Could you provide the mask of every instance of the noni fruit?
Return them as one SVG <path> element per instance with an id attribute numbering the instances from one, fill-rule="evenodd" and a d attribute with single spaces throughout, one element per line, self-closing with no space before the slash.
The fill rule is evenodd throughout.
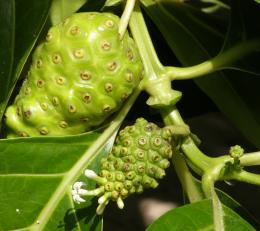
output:
<path id="1" fill-rule="evenodd" d="M 49 29 L 45 41 L 38 46 L 34 52 L 32 59 L 32 63 L 28 75 L 12 105 L 8 107 L 5 115 L 8 132 L 8 137 L 23 136 L 21 137 L 48 135 L 52 136 L 61 135 L 69 135 L 83 133 L 104 122 L 111 114 L 119 109 L 122 104 L 129 96 L 138 85 L 142 76 L 142 64 L 137 49 L 133 40 L 127 32 L 121 40 L 118 33 L 118 27 L 119 19 L 116 15 L 109 13 L 87 12 L 89 13 L 76 13 L 59 24 Z"/>
<path id="2" fill-rule="evenodd" d="M 87 169 L 85 172 L 85 176 L 96 181 L 98 183 L 98 187 L 93 190 L 87 190 L 82 187 L 86 184 L 82 182 L 77 182 L 73 185 L 72 194 L 74 201 L 79 203 L 86 201 L 81 197 L 88 196 L 99 196 L 98 203 L 97 213 L 101 214 L 108 203 L 111 200 L 116 202 L 119 208 L 123 208 L 124 205 L 123 200 L 131 194 L 136 193 L 141 193 L 146 188 L 156 188 L 158 185 L 158 180 L 165 176 L 165 170 L 170 164 L 169 160 L 172 155 L 172 149 L 174 129 L 175 127 L 170 126 L 170 127 L 159 128 L 156 124 L 149 122 L 142 118 L 138 118 L 133 126 L 128 126 L 121 130 L 109 155 L 101 160 L 101 170 L 98 176 L 94 171 Z M 184 126 L 181 132 L 184 134 L 189 134 L 189 128 Z"/>

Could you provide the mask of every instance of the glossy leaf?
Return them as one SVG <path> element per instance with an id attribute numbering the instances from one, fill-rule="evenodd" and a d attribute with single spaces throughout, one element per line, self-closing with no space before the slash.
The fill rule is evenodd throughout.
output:
<path id="1" fill-rule="evenodd" d="M 102 230 L 102 219 L 96 215 L 96 200 L 88 199 L 87 203 L 83 204 L 84 207 L 80 206 L 75 207 L 71 197 L 71 186 L 83 172 L 86 167 L 98 172 L 99 168 L 99 159 L 108 153 L 114 140 L 113 129 L 102 135 L 102 131 L 89 133 L 85 135 L 77 136 L 53 138 L 24 138 L 5 140 L 1 140 L 0 145 L 0 203 L 1 207 L 0 216 L 1 221 L 0 226 L 1 230 L 23 229 L 30 230 L 56 230 L 60 227 L 73 227 L 77 230 Z M 94 186 L 93 182 L 89 182 L 87 186 L 90 188 Z M 109 143 L 104 141 L 110 138 Z M 106 143 L 105 147 L 102 143 Z"/>
<path id="2" fill-rule="evenodd" d="M 3 98 L 7 95 L 7 86 L 10 81 L 13 64 L 14 42 L 15 33 L 14 29 L 15 25 L 15 4 L 13 0 L 9 1 L 1 0 L 0 3 L 0 33 L 1 37 L 0 44 L 0 115 L 3 114 L 4 106 Z"/>
<path id="3" fill-rule="evenodd" d="M 224 45 L 221 51 L 225 51 L 236 44 L 256 39 L 259 41 L 259 47 L 253 53 L 234 63 L 226 67 L 230 68 L 243 71 L 255 74 L 260 76 L 260 70 L 258 61 L 260 57 L 260 28 L 259 24 L 255 22 L 260 20 L 260 6 L 252 0 L 244 1 L 239 0 L 237 1 L 232 1 L 232 6 L 230 14 L 230 20 L 228 30 L 226 36 Z"/>
<path id="4" fill-rule="evenodd" d="M 205 200 L 195 203 L 186 205 L 172 210 L 168 212 L 162 216 L 153 223 L 147 228 L 147 231 L 155 231 L 159 230 L 170 231 L 180 231 L 178 230 L 193 231 L 203 230 L 214 231 L 213 224 L 213 218 L 212 211 L 211 200 Z M 234 231 L 251 231 L 256 230 L 238 215 L 230 209 L 224 205 L 224 218 L 225 230 Z"/>
<path id="5" fill-rule="evenodd" d="M 214 54 L 212 47 L 219 43 L 219 50 L 221 47 L 221 41 L 218 36 L 213 36 L 210 29 L 205 31 L 205 27 L 200 29 L 197 34 L 193 32 L 194 25 L 194 20 L 184 17 L 176 13 L 175 12 L 174 8 L 185 7 L 185 3 L 170 3 L 166 1 L 162 1 L 155 3 L 150 0 L 142 0 L 145 10 L 161 32 L 172 50 L 179 60 L 184 66 L 190 66 L 199 63 L 208 59 Z M 260 117 L 255 114 L 247 103 L 248 103 L 235 89 L 228 73 L 221 72 L 217 72 L 195 80 L 196 84 L 210 97 L 219 108 L 233 123 L 243 134 L 246 138 L 252 142 L 256 147 L 260 147 L 260 130 L 259 119 Z M 203 35 L 203 42 L 198 34 Z M 244 78 L 247 78 L 244 72 Z M 186 21 L 191 21 L 190 24 Z M 173 9 L 170 12 L 169 9 Z"/>
<path id="6" fill-rule="evenodd" d="M 33 0 L 29 1 L 15 0 L 15 23 L 11 20 L 14 20 L 14 8 L 9 13 L 13 15 L 6 15 L 8 11 L 6 7 L 0 9 L 6 12 L 0 15 L 6 18 L 4 21 L 1 18 L 1 22 L 3 22 L 9 18 L 10 25 L 1 26 L 1 30 L 2 28 L 6 28 L 4 37 L 4 41 L 10 44 L 1 44 L 1 52 L 7 56 L 3 60 L 9 63 L 5 65 L 7 69 L 0 76 L 1 85 L 0 88 L 0 119 L 2 118 L 4 111 L 15 85 L 29 56 L 44 25 L 46 21 L 48 14 L 51 0 L 41 0 L 43 1 Z M 12 3 L 14 1 L 4 1 L 4 0 L 0 2 L 7 5 Z"/>
<path id="7" fill-rule="evenodd" d="M 22 229 L 31 231 L 54 230 L 61 227 L 67 230 L 74 228 L 74 230 L 90 230 L 97 231 L 102 230 L 102 218 L 96 216 L 96 201 L 89 197 L 86 202 L 79 206 L 74 206 L 71 194 L 72 185 L 77 181 L 81 181 L 87 182 L 87 188 L 90 189 L 94 187 L 94 182 L 90 182 L 82 175 L 87 167 L 99 173 L 99 168 L 100 158 L 108 153 L 112 146 L 117 130 L 141 91 L 136 90 L 121 109 L 111 123 L 107 126 L 81 135 L 61 137 L 41 137 L 27 138 L 5 139 L 0 140 L 0 204 L 1 208 L 0 213 L 0 230 Z"/>
<path id="8" fill-rule="evenodd" d="M 259 221 L 257 221 L 255 217 L 251 216 L 253 215 L 237 201 L 229 195 L 222 190 L 218 188 L 216 188 L 216 192 L 222 204 L 230 208 L 231 209 L 246 220 L 254 227 L 258 230 L 260 229 L 260 225 Z M 193 182 L 194 182 L 198 189 L 198 190 L 202 191 L 201 192 L 203 196 L 203 191 L 201 183 L 201 181 L 200 181 L 194 177 L 192 177 Z M 206 198 L 205 194 L 203 198 L 206 199 Z"/>

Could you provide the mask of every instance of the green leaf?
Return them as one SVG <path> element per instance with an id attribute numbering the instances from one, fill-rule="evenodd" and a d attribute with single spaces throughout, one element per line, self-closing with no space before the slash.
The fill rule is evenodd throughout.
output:
<path id="1" fill-rule="evenodd" d="M 4 106 L 2 100 L 6 95 L 7 93 L 7 85 L 9 84 L 11 77 L 11 73 L 13 64 L 14 42 L 15 30 L 14 32 L 15 22 L 15 14 L 14 7 L 15 9 L 15 4 L 13 0 L 12 1 L 0 0 L 0 34 L 1 38 L 0 43 L 0 115 L 3 114 Z"/>
<path id="2" fill-rule="evenodd" d="M 249 211 L 233 198 L 229 195 L 219 188 L 215 188 L 217 194 L 222 204 L 228 207 L 238 214 L 246 220 L 254 227 L 258 230 L 260 230 L 260 224 L 257 220 Z M 192 176 L 192 178 L 191 179 L 203 196 L 203 199 L 206 199 L 206 196 L 204 195 L 201 183 L 201 181 Z M 193 201 L 196 202 L 198 201 Z"/>
<path id="3" fill-rule="evenodd" d="M 89 230 L 98 231 L 102 230 L 102 221 L 101 217 L 96 216 L 96 200 L 89 197 L 86 203 L 80 206 L 74 206 L 71 195 L 71 187 L 77 181 L 83 179 L 87 184 L 87 188 L 91 190 L 95 185 L 93 181 L 88 181 L 82 174 L 87 167 L 99 173 L 99 168 L 100 158 L 108 153 L 112 146 L 116 133 L 125 117 L 141 91 L 137 88 L 106 129 L 104 127 L 81 135 L 62 137 L 41 137 L 27 138 L 5 139 L 0 140 L 0 204 L 1 208 L 0 213 L 0 230 L 8 230 L 19 229 L 31 231 L 54 230 L 61 228 L 68 230 Z"/>
<path id="4" fill-rule="evenodd" d="M 222 51 L 226 50 L 238 43 L 247 41 L 255 39 L 259 39 L 259 46 L 257 50 L 248 56 L 244 57 L 239 61 L 229 65 L 228 68 L 248 72 L 253 74 L 260 75 L 260 70 L 258 61 L 260 57 L 260 28 L 259 24 L 255 22 L 260 20 L 260 6 L 252 0 L 244 1 L 239 0 L 237 1 L 232 1 L 232 6 L 230 16 L 230 20 L 226 36 L 224 45 Z"/>
<path id="5" fill-rule="evenodd" d="M 1 10 L 6 10 L 6 12 L 0 15 L 7 18 L 3 21 L 1 18 L 1 23 L 6 21 L 7 25 L 1 26 L 1 31 L 7 31 L 3 34 L 5 43 L 1 44 L 1 55 L 6 53 L 6 57 L 2 60 L 6 60 L 7 64 L 6 64 L 4 72 L 0 76 L 0 121 L 2 117 L 7 104 L 15 85 L 30 54 L 43 27 L 46 21 L 48 14 L 51 0 L 40 0 L 42 1 L 34 0 L 29 1 L 15 0 L 15 24 L 14 21 L 14 11 L 13 7 L 14 7 L 13 1 L 6 1 L 2 0 L 0 4 L 7 4 L 2 9 L 1 5 Z M 6 7 L 9 4 L 13 4 L 9 6 L 10 16 L 6 15 L 8 11 Z M 6 44 L 8 39 L 10 45 Z"/>
<path id="6" fill-rule="evenodd" d="M 179 60 L 184 66 L 190 66 L 209 59 L 211 56 L 217 54 L 213 51 L 217 48 L 220 49 L 223 41 L 219 36 L 214 36 L 210 29 L 206 31 L 202 26 L 195 34 L 194 29 L 194 20 L 184 17 L 176 12 L 174 7 L 178 8 L 186 7 L 186 4 L 182 3 L 177 4 L 164 1 L 162 1 L 155 3 L 149 0 L 142 0 L 145 10 L 161 32 L 172 50 Z M 230 72 L 219 72 L 195 79 L 196 84 L 211 98 L 218 107 L 233 123 L 243 134 L 246 138 L 252 142 L 256 147 L 260 147 L 260 129 L 259 116 L 254 113 L 247 101 L 238 93 L 234 87 L 234 81 L 230 81 Z M 237 81 L 237 75 L 233 77 Z M 244 78 L 249 77 L 244 74 Z M 252 94 L 257 92 L 251 91 Z M 189 11 L 191 15 L 193 11 Z M 248 92 L 244 91 L 244 95 Z M 197 29 L 199 25 L 197 22 Z M 213 45 L 215 49 L 212 48 Z"/>
<path id="7" fill-rule="evenodd" d="M 52 25 L 56 25 L 57 24 L 73 13 L 75 12 L 87 2 L 89 0 L 72 0 L 74 1 L 68 0 L 53 0 L 53 2 L 50 11 L 50 16 L 52 24 Z"/>
<path id="8" fill-rule="evenodd" d="M 202 201 L 186 205 L 172 210 L 168 212 L 162 216 L 153 223 L 147 228 L 147 231 L 156 231 L 160 230 L 169 231 L 180 231 L 178 230 L 193 231 L 204 230 L 213 231 L 213 221 L 211 199 Z M 232 231 L 250 231 L 255 229 L 238 215 L 226 206 L 222 206 L 224 207 L 224 218 L 225 230 Z"/>
<path id="9" fill-rule="evenodd" d="M 78 207 L 74 208 L 74 204 L 71 197 L 71 187 L 86 167 L 90 168 L 98 172 L 99 163 L 99 159 L 108 152 L 112 145 L 114 137 L 110 135 L 113 130 L 108 133 L 104 133 L 106 137 L 99 132 L 94 132 L 79 136 L 52 138 L 24 138 L 8 140 L 1 140 L 0 145 L 0 158 L 1 162 L 0 171 L 0 202 L 1 206 L 0 217 L 1 222 L 0 227 L 1 230 L 21 229 L 22 228 L 30 230 L 55 230 L 59 227 L 74 227 L 78 230 L 85 229 L 89 226 L 92 230 L 92 225 L 96 225 L 94 230 L 101 230 L 102 224 L 101 218 L 96 216 L 95 211 L 96 201 L 89 199 L 83 208 Z M 105 146 L 101 145 L 111 136 L 110 140 Z M 93 182 L 89 182 L 88 187 L 94 187 Z"/>

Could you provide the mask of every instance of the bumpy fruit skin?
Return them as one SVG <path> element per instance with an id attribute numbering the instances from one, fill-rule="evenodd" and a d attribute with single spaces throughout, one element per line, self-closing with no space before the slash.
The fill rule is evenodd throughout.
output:
<path id="1" fill-rule="evenodd" d="M 134 193 L 141 193 L 146 188 L 156 188 L 158 185 L 158 180 L 165 176 L 165 170 L 170 164 L 169 160 L 172 156 L 171 137 L 171 132 L 166 128 L 160 128 L 153 123 L 149 122 L 142 118 L 138 118 L 133 126 L 128 126 L 121 130 L 109 155 L 101 160 L 101 170 L 100 174 L 93 177 L 92 174 L 86 174 L 87 177 L 96 180 L 99 186 L 95 189 L 90 191 L 79 188 L 83 185 L 81 182 L 77 182 L 72 193 L 76 202 L 83 202 L 84 200 L 78 196 L 85 195 L 96 195 L 100 196 L 98 201 L 100 205 L 97 209 L 97 213 L 101 214 L 110 199 L 117 202 L 119 208 L 123 208 L 123 199 Z"/>
<path id="2" fill-rule="evenodd" d="M 6 122 L 9 132 L 8 137 L 51 135 L 49 136 L 78 134 L 89 130 L 93 127 L 101 124 L 109 116 L 114 112 L 119 109 L 122 104 L 128 97 L 139 83 L 142 75 L 142 64 L 136 47 L 132 38 L 126 33 L 121 41 L 119 38 L 118 29 L 119 18 L 111 13 L 102 13 L 93 12 L 89 13 L 77 13 L 68 18 L 61 23 L 51 28 L 47 34 L 45 41 L 37 47 L 33 55 L 32 62 L 27 78 L 24 82 L 18 95 L 13 105 L 9 106 L 6 112 Z"/>
<path id="3" fill-rule="evenodd" d="M 110 191 L 121 196 L 123 198 L 132 193 L 139 193 L 143 192 L 143 189 L 151 187 L 155 189 L 158 185 L 157 180 L 163 178 L 165 175 L 165 169 L 171 164 L 168 160 L 172 155 L 172 149 L 164 129 L 162 129 L 153 123 L 150 123 L 143 118 L 139 118 L 134 125 L 125 127 L 119 134 L 116 140 L 115 145 L 109 155 L 101 160 L 101 171 L 100 176 L 106 178 L 108 183 L 104 185 L 106 191 Z M 105 186 L 111 185 L 111 189 Z M 121 185 L 121 187 L 117 187 L 117 185 Z"/>

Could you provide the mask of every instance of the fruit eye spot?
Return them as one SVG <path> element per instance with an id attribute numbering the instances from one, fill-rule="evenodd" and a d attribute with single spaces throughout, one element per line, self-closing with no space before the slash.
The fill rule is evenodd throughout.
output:
<path id="1" fill-rule="evenodd" d="M 127 52 L 127 56 L 130 61 L 133 61 L 134 57 L 133 51 L 130 49 L 128 49 Z"/>
<path id="2" fill-rule="evenodd" d="M 48 109 L 48 105 L 45 103 L 41 103 L 40 105 L 43 110 L 46 111 Z"/>
<path id="3" fill-rule="evenodd" d="M 107 179 L 112 180 L 113 180 L 114 177 L 112 173 L 111 175 L 110 171 L 107 175 Z"/>
<path id="4" fill-rule="evenodd" d="M 126 147 L 131 145 L 131 141 L 129 140 L 125 140 L 123 143 L 124 147 L 125 145 Z"/>
<path id="5" fill-rule="evenodd" d="M 143 159 L 145 155 L 146 154 L 142 151 L 138 151 L 137 153 L 137 157 L 140 159 Z"/>
<path id="6" fill-rule="evenodd" d="M 65 121 L 60 121 L 59 126 L 62 128 L 67 128 L 68 127 L 68 123 Z"/>
<path id="7" fill-rule="evenodd" d="M 142 137 L 138 139 L 138 143 L 143 146 L 144 145 L 145 145 L 147 141 L 146 140 L 144 137 Z"/>
<path id="8" fill-rule="evenodd" d="M 137 171 L 141 174 L 143 174 L 145 170 L 145 168 L 143 164 L 141 164 L 137 167 Z"/>
<path id="9" fill-rule="evenodd" d="M 47 128 L 46 127 L 42 127 L 42 129 L 41 127 L 39 131 L 41 135 L 47 135 L 49 132 Z"/>
<path id="10" fill-rule="evenodd" d="M 29 137 L 29 135 L 25 132 L 21 132 L 23 131 L 19 132 L 18 131 L 19 136 L 24 137 Z"/>
<path id="11" fill-rule="evenodd" d="M 156 162 L 160 160 L 160 156 L 159 155 L 155 155 L 153 158 L 153 161 Z"/>
<path id="12" fill-rule="evenodd" d="M 114 71 L 117 67 L 117 63 L 114 61 L 110 62 L 107 64 L 107 69 L 110 71 Z"/>
<path id="13" fill-rule="evenodd" d="M 154 175 L 156 173 L 156 169 L 154 167 L 150 167 L 149 166 L 148 171 L 150 175 Z"/>
<path id="14" fill-rule="evenodd" d="M 133 81 L 133 73 L 129 71 L 130 72 L 127 72 L 125 77 L 126 81 L 131 82 Z"/>
<path id="15" fill-rule="evenodd" d="M 31 110 L 28 110 L 24 112 L 24 116 L 28 119 L 30 118 L 32 114 Z"/>
<path id="16" fill-rule="evenodd" d="M 61 76 L 60 76 L 56 79 L 56 83 L 60 85 L 63 85 L 65 82 L 65 78 Z"/>
<path id="17" fill-rule="evenodd" d="M 123 187 L 123 184 L 121 183 L 116 183 L 115 188 L 117 191 L 121 191 Z"/>
<path id="18" fill-rule="evenodd" d="M 78 59 L 80 59 L 84 57 L 84 53 L 83 49 L 77 49 L 73 51 L 73 56 Z"/>
<path id="19" fill-rule="evenodd" d="M 75 113 L 76 111 L 76 106 L 74 105 L 69 105 L 68 111 L 71 113 Z"/>
<path id="20" fill-rule="evenodd" d="M 155 127 L 152 123 L 148 123 L 145 127 L 145 130 L 148 132 L 152 132 L 153 131 Z"/>
<path id="21" fill-rule="evenodd" d="M 70 34 L 74 36 L 77 35 L 79 35 L 81 32 L 80 28 L 77 26 L 75 26 L 70 29 Z"/>
<path id="22" fill-rule="evenodd" d="M 112 109 L 110 105 L 107 104 L 103 106 L 103 111 L 106 112 L 110 112 L 111 110 Z"/>
<path id="23" fill-rule="evenodd" d="M 156 137 L 154 140 L 153 144 L 156 146 L 160 146 L 162 143 L 162 141 L 160 137 Z"/>
<path id="24" fill-rule="evenodd" d="M 54 96 L 52 99 L 53 105 L 56 106 L 60 103 L 59 102 L 58 98 Z"/>
<path id="25" fill-rule="evenodd" d="M 120 153 L 123 157 L 124 156 L 128 154 L 128 149 L 126 147 L 122 147 L 120 151 Z"/>
<path id="26" fill-rule="evenodd" d="M 30 87 L 26 87 L 25 90 L 25 95 L 29 95 L 31 92 L 31 88 Z"/>
<path id="27" fill-rule="evenodd" d="M 126 178 L 130 180 L 132 180 L 135 176 L 135 174 L 132 170 L 130 173 L 129 171 L 126 175 Z"/>
<path id="28" fill-rule="evenodd" d="M 116 176 L 116 180 L 121 181 L 125 180 L 124 179 L 124 175 L 121 173 L 117 173 Z"/>
<path id="29" fill-rule="evenodd" d="M 126 171 L 130 171 L 131 169 L 131 165 L 129 163 L 125 163 L 124 166 L 124 170 Z"/>
<path id="30" fill-rule="evenodd" d="M 115 23 L 114 22 L 113 20 L 108 20 L 105 22 L 105 26 L 109 28 L 113 28 Z"/>
<path id="31" fill-rule="evenodd" d="M 53 54 L 52 56 L 52 60 L 54 64 L 59 64 L 61 61 L 61 56 L 58 54 Z"/>
<path id="32" fill-rule="evenodd" d="M 44 85 L 44 81 L 42 80 L 38 80 L 37 83 L 37 87 L 42 88 Z"/>
<path id="33" fill-rule="evenodd" d="M 88 93 L 84 93 L 82 96 L 83 101 L 86 103 L 90 103 L 92 99 L 91 95 Z"/>
<path id="34" fill-rule="evenodd" d="M 37 68 L 41 68 L 43 63 L 41 59 L 38 59 L 36 62 L 36 66 Z"/>
<path id="35" fill-rule="evenodd" d="M 106 83 L 105 86 L 106 93 L 107 92 L 109 92 L 107 93 L 112 92 L 113 88 L 113 85 L 110 83 Z"/>
<path id="36" fill-rule="evenodd" d="M 111 48 L 111 43 L 107 41 L 103 41 L 101 44 L 101 48 L 106 51 L 109 51 Z"/>
<path id="37" fill-rule="evenodd" d="M 19 107 L 17 107 L 16 112 L 18 116 L 21 116 L 21 108 Z"/>
<path id="38" fill-rule="evenodd" d="M 80 121 L 85 123 L 86 122 L 90 121 L 89 120 L 89 118 L 87 117 L 83 118 L 81 118 Z"/>
<path id="39" fill-rule="evenodd" d="M 107 191 L 111 191 L 113 188 L 113 184 L 111 183 L 106 183 L 104 186 L 105 190 Z"/>
<path id="40" fill-rule="evenodd" d="M 97 13 L 90 13 L 87 15 L 87 19 L 91 20 L 95 18 L 96 14 Z"/>
<path id="41" fill-rule="evenodd" d="M 125 183 L 125 187 L 128 189 L 131 189 L 132 187 L 132 183 L 130 181 L 126 181 Z"/>
<path id="42" fill-rule="evenodd" d="M 129 94 L 127 93 L 123 93 L 121 97 L 121 100 L 124 101 L 129 97 Z"/>
<path id="43" fill-rule="evenodd" d="M 52 41 L 50 40 L 54 37 L 53 36 L 51 32 L 48 32 L 46 36 L 46 41 L 49 41 L 47 42 Z"/>
<path id="44" fill-rule="evenodd" d="M 172 154 L 172 150 L 171 147 L 167 147 L 164 151 L 164 153 L 166 157 L 167 158 L 171 158 Z"/>
<path id="45" fill-rule="evenodd" d="M 91 79 L 92 76 L 90 72 L 86 71 L 82 71 L 81 73 L 80 71 L 80 76 L 82 80 L 87 80 Z"/>

